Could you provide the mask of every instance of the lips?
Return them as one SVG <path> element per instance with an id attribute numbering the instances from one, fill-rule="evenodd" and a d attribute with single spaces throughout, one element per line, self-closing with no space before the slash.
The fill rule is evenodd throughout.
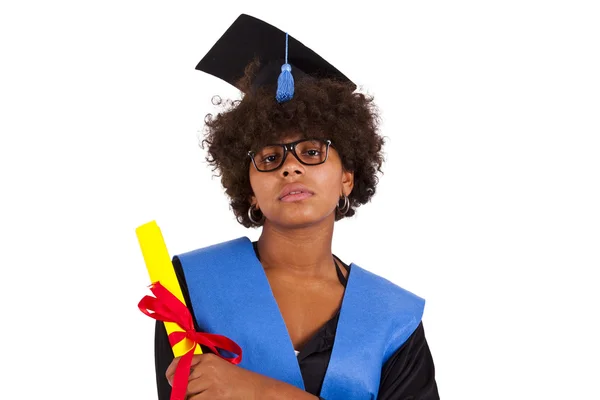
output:
<path id="1" fill-rule="evenodd" d="M 298 200 L 310 197 L 315 193 L 309 189 L 305 186 L 300 184 L 287 184 L 282 190 L 279 195 L 279 200 Z"/>

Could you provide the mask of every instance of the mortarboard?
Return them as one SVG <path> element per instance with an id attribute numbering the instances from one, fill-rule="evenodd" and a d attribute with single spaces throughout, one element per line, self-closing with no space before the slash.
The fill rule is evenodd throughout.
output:
<path id="1" fill-rule="evenodd" d="M 355 84 L 336 68 L 315 52 L 281 30 L 261 20 L 242 13 L 225 32 L 196 66 L 196 69 L 205 72 L 221 79 L 241 89 L 237 84 L 239 79 L 243 77 L 246 66 L 257 57 L 261 65 L 252 83 L 252 88 L 274 85 L 287 73 L 282 71 L 282 66 L 287 62 L 291 67 L 291 73 L 296 81 L 308 78 L 328 78 L 352 84 L 356 88 Z M 290 96 L 281 100 L 278 96 L 278 101 L 282 102 L 290 99 Z M 289 85 L 291 81 L 286 81 L 283 85 Z M 293 94 L 293 79 L 292 82 L 291 80 Z M 280 80 L 279 88 L 282 84 Z"/>

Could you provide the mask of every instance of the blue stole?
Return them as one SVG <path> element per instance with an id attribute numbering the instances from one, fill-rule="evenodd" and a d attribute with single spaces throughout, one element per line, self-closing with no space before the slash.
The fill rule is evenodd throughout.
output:
<path id="1" fill-rule="evenodd" d="M 262 266 L 257 258 L 250 240 L 245 237 L 236 239 L 179 255 L 196 320 L 201 331 L 225 335 L 241 346 L 242 355 L 241 367 L 293 385 L 304 390 L 303 380 L 292 342 Z M 331 356 L 324 380 L 320 396 L 328 400 L 342 399 L 350 400 L 376 399 L 379 388 L 381 371 L 384 364 L 415 330 L 420 323 L 424 307 L 424 300 L 385 279 L 363 269 L 352 263 L 342 304 Z"/>

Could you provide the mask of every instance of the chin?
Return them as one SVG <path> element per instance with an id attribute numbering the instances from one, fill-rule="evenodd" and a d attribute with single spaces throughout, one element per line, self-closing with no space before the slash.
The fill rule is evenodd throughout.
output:
<path id="1" fill-rule="evenodd" d="M 334 214 L 327 214 L 325 215 L 313 213 L 303 213 L 301 214 L 289 214 L 281 216 L 273 221 L 277 225 L 287 228 L 305 228 L 314 225 L 322 223 L 330 217 L 334 220 Z"/>

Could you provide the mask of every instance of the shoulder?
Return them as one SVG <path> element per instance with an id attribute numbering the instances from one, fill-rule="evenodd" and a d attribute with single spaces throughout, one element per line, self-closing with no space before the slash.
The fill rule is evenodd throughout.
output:
<path id="1" fill-rule="evenodd" d="M 357 264 L 351 263 L 351 272 L 367 289 L 365 294 L 369 295 L 369 299 L 380 303 L 400 306 L 403 308 L 407 307 L 422 311 L 425 304 L 425 299 L 386 278 L 360 267 Z"/>
<path id="2" fill-rule="evenodd" d="M 179 254 L 175 257 L 181 258 L 192 257 L 196 255 L 207 255 L 224 253 L 245 250 L 252 247 L 252 243 L 248 237 L 243 236 L 229 240 L 208 245 L 204 246 L 185 252 Z"/>
<path id="3" fill-rule="evenodd" d="M 244 278 L 256 273 L 257 265 L 260 265 L 253 248 L 252 242 L 246 237 L 238 237 L 238 238 L 210 245 L 176 255 L 175 257 L 180 264 L 186 280 L 189 286 L 197 286 L 209 282 L 214 285 L 218 283 L 224 287 L 235 282 L 240 283 Z"/>

